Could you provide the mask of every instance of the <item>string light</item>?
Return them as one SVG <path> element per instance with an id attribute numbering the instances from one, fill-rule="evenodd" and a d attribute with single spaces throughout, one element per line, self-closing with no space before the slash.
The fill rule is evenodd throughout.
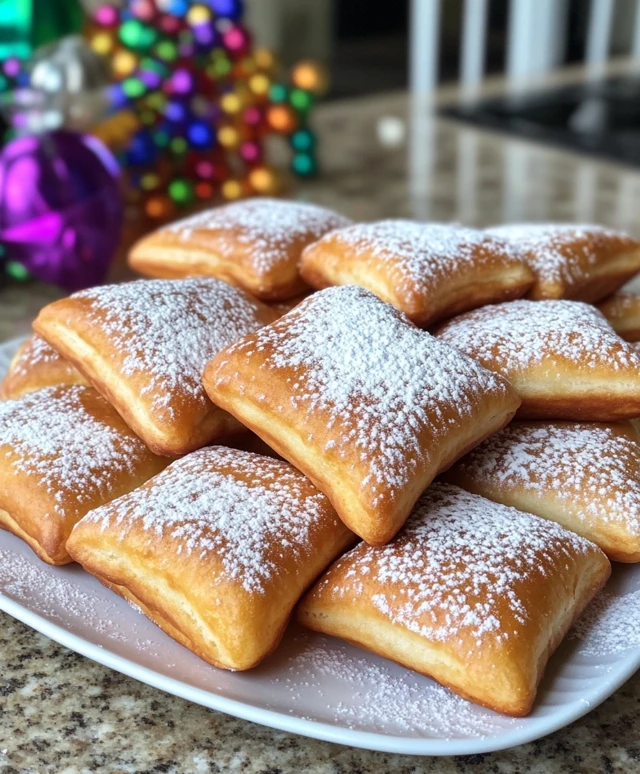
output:
<path id="1" fill-rule="evenodd" d="M 115 109 L 126 107 L 137 115 L 138 127 L 122 157 L 131 170 L 130 179 L 139 190 L 144 210 L 150 218 L 163 219 L 172 216 L 177 208 L 215 196 L 230 200 L 257 193 L 273 194 L 282 188 L 281 174 L 265 162 L 264 136 L 273 133 L 287 137 L 291 150 L 291 167 L 296 175 L 308 176 L 316 173 L 315 137 L 307 124 L 316 97 L 326 86 L 326 72 L 313 62 L 301 62 L 292 69 L 290 84 L 275 81 L 276 61 L 270 50 L 252 47 L 251 36 L 244 24 L 242 0 L 125 0 L 118 5 L 104 2 L 93 13 L 94 26 L 89 32 L 91 44 L 96 51 L 109 56 L 117 86 L 110 91 Z"/>

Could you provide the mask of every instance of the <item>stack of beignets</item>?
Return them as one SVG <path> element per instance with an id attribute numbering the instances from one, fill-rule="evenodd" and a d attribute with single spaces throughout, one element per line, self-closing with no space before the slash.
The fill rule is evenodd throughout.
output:
<path id="1" fill-rule="evenodd" d="M 310 628 L 347 639 L 438 680 L 466 698 L 509 715 L 530 712 L 545 665 L 572 623 L 609 577 L 610 561 L 640 561 L 640 442 L 631 421 L 640 418 L 640 349 L 620 338 L 600 311 L 582 301 L 597 302 L 640 269 L 640 244 L 625 235 L 596 227 L 524 226 L 479 231 L 451 225 L 388 221 L 358 225 L 315 205 L 261 199 L 213 209 L 142 239 L 130 255 L 131 266 L 158 278 L 83 291 L 43 308 L 0 389 L 0 525 L 21 537 L 48 563 L 76 561 L 201 658 L 224 669 L 251 669 L 274 650 L 298 601 L 298 619 Z M 622 333 L 634 339 L 632 321 L 625 328 L 615 295 L 601 307 Z M 435 336 L 420 328 L 441 321 Z M 442 473 L 449 483 L 431 482 Z"/>

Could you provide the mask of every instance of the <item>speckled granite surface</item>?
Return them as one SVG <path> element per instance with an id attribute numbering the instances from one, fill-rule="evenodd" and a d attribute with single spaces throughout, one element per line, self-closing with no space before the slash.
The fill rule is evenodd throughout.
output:
<path id="1" fill-rule="evenodd" d="M 640 772 L 640 673 L 605 703 L 573 725 L 535 743 L 488 755 L 431 759 L 382 754 L 346 748 L 260 727 L 164 694 L 85 659 L 0 613 L 0 774 L 60 772 L 78 774 L 93 772 L 216 772 L 342 774 L 457 772 L 616 774 Z M 434 220 L 458 220 L 473 226 L 520 219 L 599 221 L 640 234 L 640 173 L 445 122 L 431 123 L 421 109 L 411 115 L 405 99 L 401 96 L 326 106 L 318 111 L 317 119 L 325 157 L 323 178 L 299 188 L 300 197 L 330 205 L 357 219 L 370 219 L 393 216 L 409 216 Z M 34 285 L 0 289 L 0 341 L 26 333 L 37 309 L 58 295 L 53 288 Z"/>

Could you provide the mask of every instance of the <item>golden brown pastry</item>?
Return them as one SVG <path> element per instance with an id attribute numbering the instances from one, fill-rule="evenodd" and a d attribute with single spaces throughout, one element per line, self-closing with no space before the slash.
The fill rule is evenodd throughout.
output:
<path id="1" fill-rule="evenodd" d="M 301 261 L 301 275 L 312 287 L 325 288 L 334 285 L 361 285 L 405 313 L 417 325 L 425 327 L 436 321 L 488 303 L 509 300 L 523 296 L 533 283 L 533 274 L 516 250 L 504 240 L 477 230 L 451 224 L 419 223 L 407 220 L 385 220 L 373 223 L 356 224 L 330 232 L 304 250 Z"/>
<path id="2" fill-rule="evenodd" d="M 289 299 L 282 301 L 269 303 L 268 305 L 273 309 L 281 316 L 289 312 L 310 295 L 313 291 L 306 292 Z"/>
<path id="3" fill-rule="evenodd" d="M 202 386 L 201 375 L 205 364 L 225 346 L 276 318 L 278 313 L 239 290 L 212 277 L 186 280 L 144 280 L 83 291 L 44 307 L 34 324 L 35 330 L 80 371 L 101 394 L 112 403 L 132 429 L 158 454 L 177 456 L 202 446 L 222 436 L 242 429 L 236 421 L 209 401 Z"/>
<path id="4" fill-rule="evenodd" d="M 610 564 L 603 552 L 590 542 L 552 523 L 501 505 L 446 484 L 435 484 L 421 497 L 404 529 L 393 542 L 379 549 L 360 544 L 336 562 L 301 601 L 298 616 L 301 623 L 317 631 L 343 638 L 439 681 L 463 697 L 500 712 L 521 717 L 530 712 L 546 663 L 577 617 L 610 576 Z"/>
<path id="5" fill-rule="evenodd" d="M 223 447 L 210 447 L 193 453 L 169 466 L 163 473 L 129 495 L 89 513 L 75 528 L 67 544 L 71 555 L 102 582 L 138 606 L 167 633 L 208 662 L 225 669 L 244 670 L 255 666 L 277 647 L 294 605 L 318 574 L 354 540 L 327 500 L 305 477 L 286 462 Z"/>
<path id="6" fill-rule="evenodd" d="M 618 334 L 624 339 L 631 342 L 640 342 L 640 294 L 633 292 L 618 291 L 603 302 L 598 307 Z"/>
<path id="7" fill-rule="evenodd" d="M 13 358 L 6 376 L 0 387 L 0 399 L 15 399 L 32 392 L 51 386 L 62 384 L 88 384 L 83 376 L 67 361 L 63 358 L 48 344 L 40 337 L 34 334 L 21 345 Z"/>
<path id="8" fill-rule="evenodd" d="M 43 389 L 18 399 L 0 403 L 0 525 L 25 540 L 43 561 L 53 564 L 64 564 L 72 561 L 64 546 L 72 528 L 88 511 L 132 490 L 163 469 L 169 461 L 154 455 L 130 429 L 115 410 L 92 387 L 60 385 Z"/>
<path id="9" fill-rule="evenodd" d="M 534 273 L 536 281 L 529 293 L 530 298 L 536 300 L 565 298 L 595 303 L 616 290 L 640 270 L 640 242 L 624 233 L 596 225 L 563 224 L 559 223 L 543 224 L 536 223 L 505 225 L 488 229 L 487 233 L 506 239 L 520 251 Z"/>
<path id="10" fill-rule="evenodd" d="M 516 388 L 523 400 L 517 417 L 596 421 L 610 421 L 640 417 L 640 355 L 632 345 L 620 339 L 603 316 L 595 307 L 579 302 L 560 300 L 539 301 L 520 300 L 503 304 L 483 307 L 451 320 L 436 331 L 438 337 L 481 363 L 484 367 L 501 374 Z"/>
<path id="11" fill-rule="evenodd" d="M 360 287 L 335 287 L 314 294 L 278 321 L 221 352 L 206 368 L 202 379 L 213 402 L 230 412 L 312 480 L 328 497 L 347 526 L 368 542 L 377 546 L 390 540 L 404 522 L 420 494 L 434 477 L 476 444 L 509 422 L 520 402 L 508 383 L 410 323 L 403 314 Z"/>
<path id="12" fill-rule="evenodd" d="M 288 299 L 306 290 L 307 286 L 299 276 L 298 263 L 304 247 L 332 229 L 345 226 L 350 220 L 326 208 L 307 203 L 266 198 L 255 198 L 218 207 L 166 226 L 139 241 L 130 252 L 129 263 L 135 271 L 154 277 L 214 276 L 238 286 L 259 298 L 266 300 Z"/>
<path id="13" fill-rule="evenodd" d="M 631 423 L 514 422 L 484 442 L 461 460 L 445 475 L 446 480 L 476 494 L 556 522 L 597 544 L 613 561 L 640 562 L 640 438 Z"/>

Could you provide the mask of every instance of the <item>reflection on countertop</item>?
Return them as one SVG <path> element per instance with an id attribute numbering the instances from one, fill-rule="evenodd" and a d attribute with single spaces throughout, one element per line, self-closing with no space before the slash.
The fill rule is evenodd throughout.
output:
<path id="1" fill-rule="evenodd" d="M 458 758 L 420 759 L 350 749 L 256 726 L 162 693 L 87 660 L 50 641 L 1 613 L 0 652 L 3 668 L 0 689 L 0 772 L 55 771 L 207 772 L 211 771 L 343 773 L 354 772 L 479 772 L 483 771 L 618 772 L 640 771 L 640 674 L 633 678 L 609 700 L 581 720 L 543 740 L 502 752 Z M 519 220 L 600 222 L 640 235 L 640 172 L 432 117 L 433 104 L 410 103 L 404 94 L 324 105 L 315 114 L 321 145 L 323 177 L 300 185 L 295 196 L 335 208 L 357 220 L 401 217 L 458 222 L 479 226 Z M 39 308 L 60 295 L 58 290 L 36 284 L 0 288 L 0 341 L 26 333 Z"/>

